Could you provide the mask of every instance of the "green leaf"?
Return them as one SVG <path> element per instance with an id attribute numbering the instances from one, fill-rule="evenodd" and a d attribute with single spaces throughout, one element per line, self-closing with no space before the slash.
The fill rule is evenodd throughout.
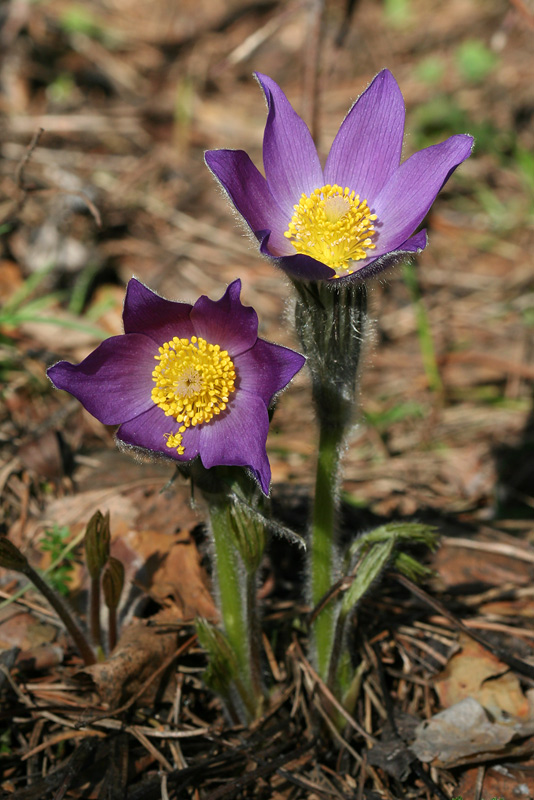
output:
<path id="1" fill-rule="evenodd" d="M 430 85 L 440 84 L 441 81 L 445 72 L 445 61 L 439 56 L 432 55 L 420 61 L 416 68 L 416 73 L 421 80 Z"/>
<path id="2" fill-rule="evenodd" d="M 400 28 L 406 26 L 411 21 L 412 13 L 410 0 L 385 0 L 384 5 L 384 10 L 386 18 L 390 25 L 395 28 Z"/>
<path id="3" fill-rule="evenodd" d="M 345 594 L 342 605 L 341 613 L 345 615 L 352 609 L 368 590 L 373 582 L 377 579 L 390 560 L 395 546 L 395 537 L 393 536 L 384 541 L 374 544 L 362 558 L 359 563 L 356 575 L 351 585 Z"/>
<path id="4" fill-rule="evenodd" d="M 394 564 L 396 570 L 414 582 L 419 582 L 429 578 L 434 574 L 432 570 L 422 564 L 416 559 L 410 555 L 404 552 L 400 552 L 395 555 Z"/>
<path id="5" fill-rule="evenodd" d="M 393 537 L 399 542 L 404 542 L 414 544 L 420 544 L 432 549 L 436 546 L 438 534 L 436 528 L 427 524 L 410 522 L 395 522 L 388 523 L 360 536 L 351 546 L 348 551 L 348 556 L 352 559 L 359 551 L 364 550 L 373 544 L 385 541 Z"/>
<path id="6" fill-rule="evenodd" d="M 470 39 L 463 42 L 458 48 L 456 52 L 456 56 L 458 67 L 463 78 L 474 83 L 478 83 L 484 80 L 498 64 L 499 60 L 495 53 L 488 48 L 480 39 Z"/>

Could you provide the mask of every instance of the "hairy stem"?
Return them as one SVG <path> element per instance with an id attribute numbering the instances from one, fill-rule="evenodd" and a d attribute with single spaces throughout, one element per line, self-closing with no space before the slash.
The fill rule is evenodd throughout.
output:
<path id="1" fill-rule="evenodd" d="M 257 587 L 256 572 L 246 574 L 246 602 L 247 624 L 249 636 L 251 681 L 254 695 L 259 701 L 264 695 L 261 677 L 261 632 L 258 609 L 257 598 Z"/>
<path id="2" fill-rule="evenodd" d="M 343 429 L 332 428 L 322 423 L 320 430 L 320 436 L 315 489 L 315 497 L 312 524 L 312 533 L 309 563 L 312 605 L 315 607 L 329 591 L 334 583 L 335 555 L 334 535 L 338 504 L 338 478 L 341 446 L 343 437 Z M 335 623 L 335 606 L 329 602 L 315 618 L 312 628 L 318 671 L 322 678 L 326 679 L 333 639 Z"/>
<path id="3" fill-rule="evenodd" d="M 217 503 L 209 503 L 213 539 L 215 546 L 217 580 L 220 602 L 220 610 L 227 639 L 236 658 L 238 666 L 238 676 L 236 686 L 250 717 L 256 716 L 256 709 L 259 699 L 254 691 L 251 661 L 250 632 L 247 624 L 246 601 L 243 590 L 242 568 L 234 540 L 229 509 Z"/>

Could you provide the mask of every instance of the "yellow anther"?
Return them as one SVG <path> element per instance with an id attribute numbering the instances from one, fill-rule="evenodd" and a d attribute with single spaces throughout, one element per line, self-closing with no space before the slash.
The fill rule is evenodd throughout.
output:
<path id="1" fill-rule="evenodd" d="M 168 447 L 177 449 L 179 454 L 184 454 L 183 438 L 182 434 L 187 428 L 208 422 L 226 408 L 230 396 L 235 390 L 236 373 L 228 352 L 200 337 L 192 336 L 191 339 L 175 337 L 158 348 L 158 355 L 154 356 L 159 363 L 151 374 L 155 385 L 151 392 L 152 401 L 165 412 L 165 416 L 171 416 L 181 424 L 178 434 L 164 434 Z"/>
<path id="2" fill-rule="evenodd" d="M 166 441 L 166 445 L 167 447 L 176 449 L 181 456 L 184 453 L 185 449 L 181 443 L 183 439 L 183 437 L 180 433 L 176 434 L 165 433 L 164 437 Z"/>
<path id="3" fill-rule="evenodd" d="M 351 266 L 351 262 L 362 260 L 368 256 L 367 251 L 377 247 L 371 240 L 376 231 L 372 223 L 377 219 L 376 214 L 372 214 L 365 200 L 361 201 L 358 195 L 348 187 L 343 188 L 337 185 L 326 185 L 314 190 L 310 196 L 303 194 L 298 204 L 294 206 L 295 212 L 284 236 L 290 240 L 298 253 L 307 255 L 327 265 L 336 271 L 336 278 L 351 274 L 355 271 Z"/>

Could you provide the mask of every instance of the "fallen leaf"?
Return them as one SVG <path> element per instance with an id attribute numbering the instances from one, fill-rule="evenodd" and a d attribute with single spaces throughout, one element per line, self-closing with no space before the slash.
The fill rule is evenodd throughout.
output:
<path id="1" fill-rule="evenodd" d="M 431 561 L 431 566 L 438 574 L 444 584 L 449 587 L 479 583 L 486 585 L 503 585 L 510 582 L 516 585 L 531 585 L 531 565 L 527 562 L 498 553 L 490 552 L 484 552 L 481 558 L 481 551 L 457 546 L 451 546 L 443 543 L 433 555 Z"/>
<path id="2" fill-rule="evenodd" d="M 515 800 L 526 800 L 534 796 L 534 776 L 531 770 L 499 765 L 495 767 L 488 767 L 485 771 L 482 785 L 480 789 L 482 797 L 493 798 L 515 798 Z M 464 771 L 462 775 L 454 795 L 459 795 L 464 798 L 475 797 L 479 778 L 479 768 L 472 768 Z"/>
<path id="3" fill-rule="evenodd" d="M 462 635 L 460 641 L 462 650 L 451 657 L 446 667 L 435 680 L 434 684 L 442 706 L 446 708 L 452 706 L 469 697 L 476 699 L 490 715 L 494 719 L 504 722 L 512 720 L 526 720 L 530 717 L 531 711 L 528 700 L 521 689 L 519 680 L 509 667 L 498 659 L 486 649 L 466 635 Z"/>
<path id="4" fill-rule="evenodd" d="M 468 697 L 420 724 L 416 730 L 416 739 L 409 747 L 422 762 L 432 762 L 434 766 L 449 766 L 469 756 L 499 752 L 511 741 L 515 734 L 513 727 L 491 722 L 484 708 L 475 698 Z"/>
<path id="5" fill-rule="evenodd" d="M 169 600 L 174 602 L 177 620 L 191 620 L 198 616 L 213 619 L 217 618 L 218 614 L 208 588 L 208 579 L 192 536 L 187 530 L 173 536 L 155 531 L 146 530 L 142 531 L 130 530 L 119 537 L 112 535 L 112 554 L 124 564 L 127 575 L 137 587 L 142 587 L 153 599 L 162 604 L 168 604 Z"/>
<path id="6" fill-rule="evenodd" d="M 166 624 L 171 625 L 176 621 L 175 614 L 166 609 L 152 617 L 150 627 L 146 621 L 136 620 L 126 628 L 111 656 L 104 662 L 90 666 L 78 671 L 74 678 L 84 689 L 96 691 L 102 703 L 113 708 L 123 704 L 139 691 L 143 685 L 174 651 L 177 646 L 177 632 L 167 633 L 161 630 L 161 625 Z M 161 683 L 161 676 L 149 684 L 139 699 L 139 703 L 151 703 Z"/>
<path id="7" fill-rule="evenodd" d="M 59 633 L 57 627 L 48 623 L 38 621 L 34 615 L 17 607 L 8 606 L 0 611 L 0 650 L 6 650 L 16 647 L 26 650 L 53 642 Z"/>

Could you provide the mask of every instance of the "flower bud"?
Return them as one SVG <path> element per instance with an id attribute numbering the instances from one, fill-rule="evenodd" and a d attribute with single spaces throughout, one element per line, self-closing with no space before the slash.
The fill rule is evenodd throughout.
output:
<path id="1" fill-rule="evenodd" d="M 124 584 L 124 566 L 116 557 L 110 557 L 104 569 L 102 577 L 102 585 L 105 603 L 108 608 L 113 609 L 118 607 Z"/>
<path id="2" fill-rule="evenodd" d="M 242 505 L 239 500 L 227 507 L 228 525 L 232 533 L 234 541 L 248 573 L 255 573 L 259 567 L 266 543 L 265 527 L 261 518 L 253 509 L 249 509 Z"/>
<path id="3" fill-rule="evenodd" d="M 110 539 L 110 529 L 109 510 L 104 516 L 98 509 L 88 522 L 84 541 L 87 567 L 92 579 L 98 578 L 109 557 Z"/>
<path id="4" fill-rule="evenodd" d="M 28 564 L 26 557 L 21 552 L 10 540 L 3 536 L 0 536 L 0 566 L 9 569 L 21 572 L 24 572 Z"/>

